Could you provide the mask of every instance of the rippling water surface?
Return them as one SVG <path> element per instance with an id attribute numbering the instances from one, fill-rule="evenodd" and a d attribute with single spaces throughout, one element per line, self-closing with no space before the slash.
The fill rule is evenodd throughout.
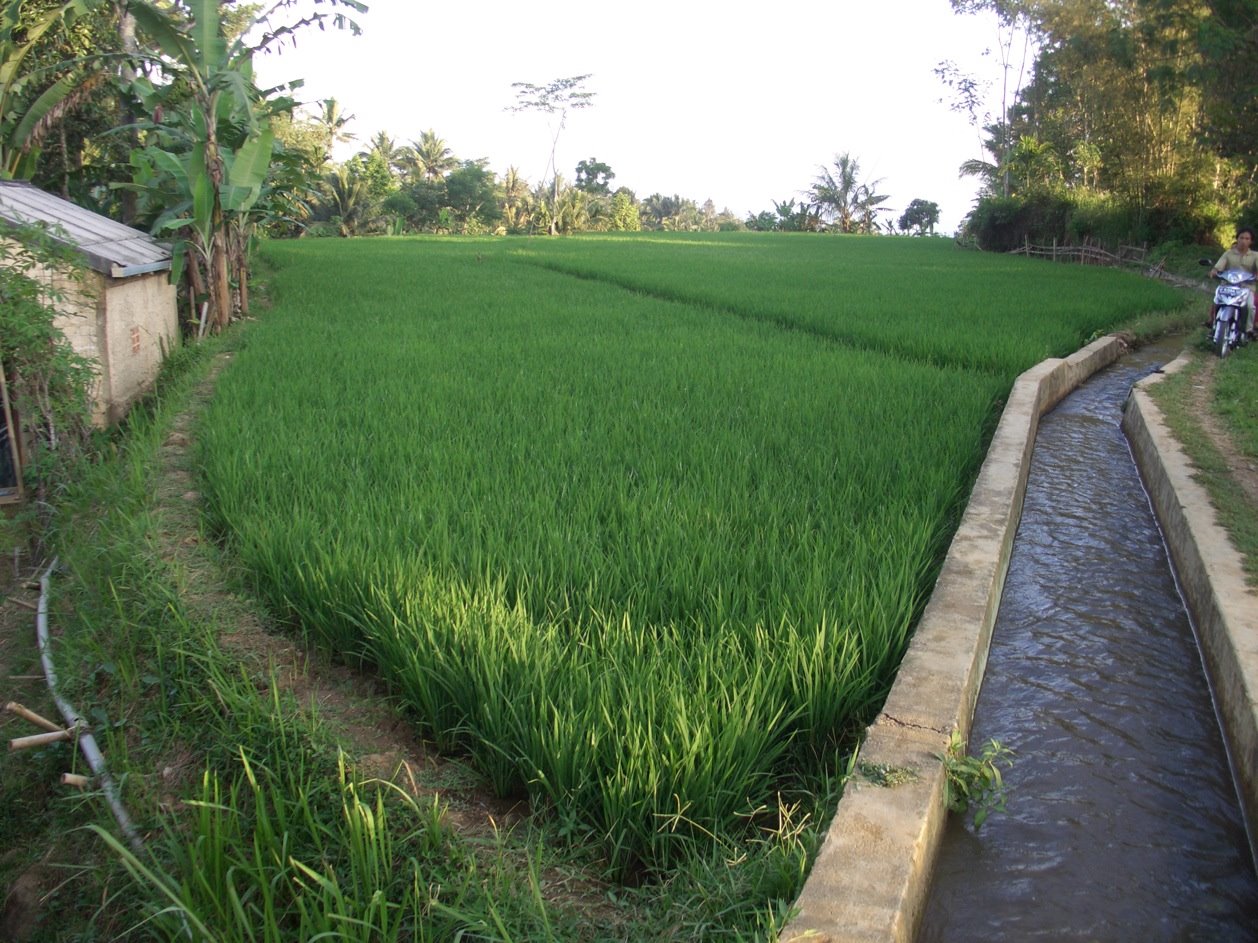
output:
<path id="1" fill-rule="evenodd" d="M 1178 352 L 1180 345 L 1140 351 L 1093 378 L 1041 421 L 1025 503 L 974 722 L 972 745 L 996 738 L 1018 754 L 1007 775 L 1008 813 L 992 815 L 980 830 L 954 815 L 949 822 L 919 943 L 1007 940 L 1164 941 L 1258 941 L 1258 885 L 1232 778 L 1192 630 L 1174 582 L 1159 532 L 1118 422 L 1130 385 Z"/>

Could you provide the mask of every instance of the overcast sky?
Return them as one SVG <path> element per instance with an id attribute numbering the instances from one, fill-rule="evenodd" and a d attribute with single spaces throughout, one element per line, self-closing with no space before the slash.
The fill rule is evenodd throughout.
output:
<path id="1" fill-rule="evenodd" d="M 359 139 L 336 153 L 341 158 L 356 152 L 380 129 L 406 145 L 430 127 L 463 159 L 485 158 L 498 175 L 514 164 L 534 184 L 547 175 L 552 128 L 544 114 L 509 112 L 516 99 L 513 82 L 547 83 L 556 78 L 590 73 L 584 88 L 595 93 L 591 107 L 571 113 L 558 142 L 557 166 L 569 181 L 579 160 L 596 156 L 616 173 L 612 186 L 628 186 L 641 199 L 655 192 L 712 202 L 741 216 L 772 208 L 775 200 L 798 199 L 837 153 L 851 151 L 867 180 L 878 180 L 896 217 L 913 198 L 931 199 L 941 206 L 941 231 L 951 232 L 972 205 L 977 183 L 958 179 L 958 165 L 981 154 L 978 134 L 964 116 L 950 111 L 933 69 L 948 58 L 994 82 L 999 76 L 996 58 L 982 55 L 997 41 L 992 20 L 954 15 L 947 0 L 767 0 L 739 9 L 727 0 L 640 0 L 630 3 L 552 1 L 537 6 L 493 0 L 469 4 L 368 0 L 370 12 L 357 17 L 363 33 L 307 30 L 293 47 L 257 62 L 262 85 L 305 77 L 299 98 L 311 102 L 334 96 L 354 119 L 349 128 Z"/>

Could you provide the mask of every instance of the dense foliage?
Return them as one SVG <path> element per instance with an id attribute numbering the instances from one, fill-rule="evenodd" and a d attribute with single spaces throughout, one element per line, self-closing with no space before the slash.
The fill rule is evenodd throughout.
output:
<path id="1" fill-rule="evenodd" d="M 1254 173 L 1258 126 L 1253 120 L 1252 71 L 1246 66 L 1258 53 L 1258 4 L 1251 0 L 1057 0 L 1045 2 L 1019 0 L 952 0 L 959 13 L 995 12 L 1002 28 L 1002 57 L 994 79 L 1006 84 L 1001 114 L 980 116 L 975 95 L 983 77 L 958 78 L 946 63 L 941 71 L 955 89 L 957 106 L 985 125 L 988 157 L 968 162 L 961 170 L 983 180 L 984 194 L 968 225 L 984 247 L 1002 250 L 1029 241 L 1073 243 L 1089 240 L 1107 243 L 1230 242 L 1235 223 L 1258 210 L 1258 180 Z M 1017 57 L 1020 47 L 1028 52 L 1026 64 Z"/>

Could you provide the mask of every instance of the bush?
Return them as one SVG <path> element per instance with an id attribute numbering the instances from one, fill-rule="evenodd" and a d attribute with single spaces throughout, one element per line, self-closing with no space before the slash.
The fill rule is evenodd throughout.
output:
<path id="1" fill-rule="evenodd" d="M 1155 205 L 1142 207 L 1127 203 L 1109 195 L 1079 191 L 1066 193 L 981 198 L 965 223 L 964 234 L 975 238 L 983 250 L 1011 252 L 1027 243 L 1068 245 L 1088 242 L 1114 248 L 1122 244 L 1149 245 L 1165 242 L 1188 244 L 1211 244 L 1227 226 L 1223 207 L 1191 199 L 1189 195 L 1162 194 Z"/>
<path id="2" fill-rule="evenodd" d="M 1056 240 L 1064 243 L 1073 206 L 1068 198 L 1054 195 L 1042 194 L 1030 198 L 1012 197 L 989 197 L 980 199 L 965 223 L 965 234 L 975 237 L 983 250 L 1007 252 L 1022 246 L 1028 241 L 1039 244 Z"/>

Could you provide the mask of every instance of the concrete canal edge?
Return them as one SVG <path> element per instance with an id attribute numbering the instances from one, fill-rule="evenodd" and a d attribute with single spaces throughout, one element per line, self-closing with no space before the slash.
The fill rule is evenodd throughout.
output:
<path id="1" fill-rule="evenodd" d="M 1159 374 L 1149 376 L 1135 385 L 1124 410 L 1123 426 L 1163 535 L 1202 653 L 1241 800 L 1251 849 L 1258 859 L 1258 597 L 1247 587 L 1241 559 L 1222 527 L 1204 487 L 1194 479 L 1192 466 L 1177 441 L 1170 436 L 1162 415 L 1146 388 L 1187 365 L 1192 357 L 1186 352 Z"/>
<path id="2" fill-rule="evenodd" d="M 946 815 L 944 774 L 941 759 L 954 729 L 967 739 L 1021 511 L 1039 419 L 1080 383 L 1121 356 L 1125 345 L 1116 336 L 1101 338 L 1065 360 L 1045 360 L 1016 380 L 935 586 L 882 710 L 868 729 L 858 756 L 857 772 L 849 782 L 797 904 L 798 914 L 780 936 L 781 943 L 911 943 L 917 931 L 929 891 L 930 872 L 940 844 Z"/>

